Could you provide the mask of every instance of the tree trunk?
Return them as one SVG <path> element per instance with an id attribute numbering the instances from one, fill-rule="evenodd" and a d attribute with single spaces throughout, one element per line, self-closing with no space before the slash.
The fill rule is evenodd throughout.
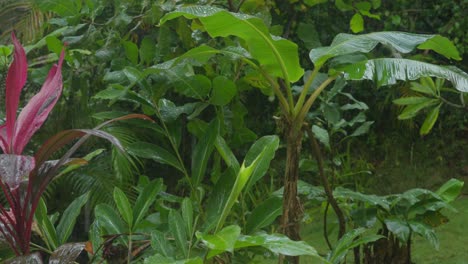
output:
<path id="1" fill-rule="evenodd" d="M 290 127 L 286 128 L 285 135 L 287 147 L 287 152 L 286 165 L 284 179 L 283 208 L 283 213 L 281 221 L 282 232 L 291 239 L 296 241 L 301 239 L 300 234 L 300 222 L 303 210 L 297 193 L 297 186 L 299 175 L 299 164 L 302 141 L 303 134 L 301 130 L 296 131 Z M 299 257 L 290 257 L 288 259 L 289 263 L 299 263 Z"/>

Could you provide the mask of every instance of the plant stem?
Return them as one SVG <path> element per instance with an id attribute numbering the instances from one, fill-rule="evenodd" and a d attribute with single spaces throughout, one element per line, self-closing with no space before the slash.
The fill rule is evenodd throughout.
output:
<path id="1" fill-rule="evenodd" d="M 302 90 L 300 95 L 294 108 L 294 114 L 297 115 L 301 109 L 304 103 L 306 97 L 309 90 L 309 88 L 312 84 L 313 81 L 318 73 L 320 69 L 320 67 L 315 67 L 311 74 L 309 76 L 305 83 L 304 82 L 303 90 Z"/>
<path id="2" fill-rule="evenodd" d="M 304 126 L 305 129 L 308 136 L 311 147 L 315 155 L 319 170 L 319 174 L 323 184 L 325 192 L 327 196 L 328 201 L 334 210 L 337 216 L 339 223 L 339 229 L 338 240 L 345 234 L 346 229 L 346 224 L 345 220 L 344 215 L 337 202 L 333 194 L 332 188 L 325 174 L 324 169 L 324 164 L 322 154 L 319 146 L 316 140 L 310 127 Z"/>

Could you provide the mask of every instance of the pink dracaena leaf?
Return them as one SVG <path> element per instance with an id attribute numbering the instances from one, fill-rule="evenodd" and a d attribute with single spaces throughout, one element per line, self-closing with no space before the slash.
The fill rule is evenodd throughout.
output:
<path id="1" fill-rule="evenodd" d="M 8 71 L 6 79 L 6 123 L 0 129 L 2 130 L 1 135 L 2 136 L 1 145 L 4 153 L 9 153 L 12 151 L 11 147 L 13 138 L 17 112 L 21 91 L 26 83 L 27 75 L 27 61 L 24 49 L 23 48 L 13 32 L 11 36 L 14 46 L 14 59 Z"/>
<path id="2" fill-rule="evenodd" d="M 39 93 L 32 97 L 28 103 L 23 109 L 19 115 L 16 123 L 14 135 L 12 143 L 13 143 L 13 153 L 20 154 L 35 132 L 42 126 L 50 112 L 58 100 L 61 94 L 63 85 L 62 80 L 61 68 L 63 63 L 64 55 L 64 51 L 62 51 L 58 64 L 52 67 Z"/>

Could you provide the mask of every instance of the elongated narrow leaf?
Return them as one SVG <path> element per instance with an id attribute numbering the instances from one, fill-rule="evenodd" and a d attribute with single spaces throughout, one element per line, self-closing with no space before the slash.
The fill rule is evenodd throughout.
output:
<path id="1" fill-rule="evenodd" d="M 116 204 L 120 214 L 126 223 L 128 224 L 130 231 L 132 230 L 133 218 L 133 211 L 129 201 L 127 197 L 123 191 L 117 187 L 115 187 L 114 190 L 113 194 L 114 200 Z"/>
<path id="2" fill-rule="evenodd" d="M 159 180 L 155 180 L 146 185 L 139 195 L 135 203 L 133 210 L 133 219 L 134 221 L 133 226 L 137 226 L 147 213 L 148 210 L 155 200 L 158 193 L 162 190 L 163 185 L 161 179 Z"/>
<path id="3" fill-rule="evenodd" d="M 59 240 L 58 240 L 56 231 L 54 227 L 47 214 L 47 208 L 45 203 L 43 199 L 41 198 L 39 202 L 35 213 L 35 217 L 42 236 L 47 245 L 49 249 L 54 250 L 58 247 L 59 243 Z"/>
<path id="4" fill-rule="evenodd" d="M 449 203 L 453 201 L 459 196 L 464 185 L 464 182 L 457 179 L 451 179 L 448 181 L 439 188 L 436 192 L 445 202 Z"/>
<path id="5" fill-rule="evenodd" d="M 168 219 L 169 229 L 174 237 L 178 249 L 180 249 L 185 257 L 189 256 L 188 255 L 187 233 L 185 227 L 185 225 L 181 216 L 177 211 L 173 210 L 172 209 L 169 213 Z"/>
<path id="6" fill-rule="evenodd" d="M 399 105 L 410 105 L 423 103 L 427 101 L 431 100 L 431 98 L 418 96 L 419 97 L 403 97 L 392 101 L 396 104 Z"/>
<path id="7" fill-rule="evenodd" d="M 236 178 L 236 180 L 231 190 L 229 197 L 223 207 L 223 209 L 216 226 L 215 232 L 219 230 L 223 225 L 226 218 L 248 181 L 254 174 L 258 177 L 263 176 L 267 169 L 271 160 L 273 159 L 275 152 L 279 144 L 279 138 L 276 136 L 266 136 L 261 138 L 255 143 L 252 146 L 249 150 Z"/>
<path id="8" fill-rule="evenodd" d="M 405 59 L 382 58 L 384 59 L 374 59 L 347 66 L 342 69 L 344 71 L 346 79 L 357 80 L 365 79 L 374 81 L 380 86 L 390 85 L 394 84 L 399 80 L 406 81 L 415 80 L 427 76 L 435 77 L 449 80 L 456 89 L 463 92 L 468 92 L 468 74 L 455 67 L 445 67 L 417 61 Z"/>
<path id="9" fill-rule="evenodd" d="M 79 197 L 74 200 L 67 208 L 64 212 L 57 227 L 57 234 L 60 244 L 64 244 L 67 241 L 71 234 L 75 225 L 77 218 L 81 212 L 81 208 L 85 205 L 89 197 L 89 193 L 85 193 Z"/>
<path id="10" fill-rule="evenodd" d="M 401 120 L 409 119 L 414 117 L 423 109 L 437 104 L 438 102 L 439 104 L 439 100 L 435 99 L 430 99 L 430 100 L 417 104 L 410 105 L 406 107 L 405 108 L 402 113 L 398 116 L 398 119 Z"/>
<path id="11" fill-rule="evenodd" d="M 95 215 L 96 219 L 98 219 L 101 226 L 105 229 L 107 234 L 121 234 L 126 232 L 125 226 L 123 222 L 113 208 L 106 204 L 100 204 L 96 206 L 95 211 Z"/>
<path id="12" fill-rule="evenodd" d="M 194 223 L 193 214 L 193 208 L 191 200 L 188 198 L 184 198 L 181 205 L 182 219 L 183 217 L 184 222 L 186 225 L 186 229 L 189 236 L 191 236 L 193 233 L 193 221 Z"/>
<path id="13" fill-rule="evenodd" d="M 423 124 L 420 129 L 420 135 L 425 135 L 429 133 L 437 120 L 439 115 L 439 112 L 441 105 L 440 103 L 439 105 L 433 108 L 428 114 Z"/>
<path id="14" fill-rule="evenodd" d="M 203 137 L 199 141 L 196 145 L 192 154 L 192 178 L 191 178 L 193 186 L 199 186 L 199 185 L 203 179 L 209 159 L 213 150 L 216 139 L 219 133 L 220 126 L 219 119 L 215 118 L 210 124 L 207 128 Z"/>
<path id="15" fill-rule="evenodd" d="M 157 162 L 169 165 L 177 169 L 182 172 L 184 171 L 177 158 L 171 153 L 163 148 L 153 144 L 145 142 L 136 142 L 131 144 L 127 147 L 127 151 L 131 154 L 135 156 L 143 158 L 152 159 Z"/>
<path id="16" fill-rule="evenodd" d="M 282 199 L 278 197 L 273 196 L 263 202 L 255 207 L 251 214 L 247 219 L 245 231 L 248 234 L 258 230 L 271 224 L 278 216 L 282 214 Z"/>
<path id="17" fill-rule="evenodd" d="M 198 18 L 201 23 L 210 36 L 215 37 L 237 36 L 245 41 L 252 56 L 259 61 L 261 65 L 265 67 L 266 71 L 274 76 L 281 77 L 292 82 L 299 80 L 303 74 L 303 70 L 300 66 L 299 62 L 297 45 L 290 41 L 277 37 L 270 36 L 268 29 L 260 18 L 255 17 L 243 14 L 231 13 L 223 9 L 210 6 L 198 6 L 195 5 L 183 7 L 168 14 L 161 19 L 161 24 L 169 20 L 182 16 L 191 19 Z"/>
<path id="18" fill-rule="evenodd" d="M 62 245 L 53 252 L 50 258 L 48 263 L 51 264 L 74 263 L 75 261 L 84 249 L 85 247 L 85 243 L 67 243 L 69 244 L 64 244 Z"/>
<path id="19" fill-rule="evenodd" d="M 419 45 L 435 37 L 435 35 L 428 35 L 416 34 L 401 32 L 390 32 L 375 32 L 367 34 L 358 35 L 354 35 L 342 33 L 336 36 L 330 46 L 326 47 L 322 47 L 311 50 L 309 56 L 313 63 L 318 66 L 322 65 L 329 59 L 338 56 L 360 52 L 361 53 L 367 53 L 373 50 L 379 43 L 390 46 L 402 53 L 408 53 L 415 49 Z M 433 48 L 430 45 L 428 49 Z"/>

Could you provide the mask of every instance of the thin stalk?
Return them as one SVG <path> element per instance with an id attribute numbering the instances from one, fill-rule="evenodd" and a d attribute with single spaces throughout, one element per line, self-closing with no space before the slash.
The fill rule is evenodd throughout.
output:
<path id="1" fill-rule="evenodd" d="M 316 99 L 325 88 L 338 77 L 336 76 L 334 77 L 330 77 L 325 80 L 309 97 L 302 108 L 294 121 L 293 125 L 297 126 L 293 129 L 300 129 L 302 125 L 306 115 L 315 101 Z"/>
<path id="2" fill-rule="evenodd" d="M 439 97 L 440 100 L 449 105 L 453 107 L 460 108 L 465 108 L 465 106 L 463 105 L 461 105 L 451 102 L 448 100 L 442 97 Z"/>
<path id="3" fill-rule="evenodd" d="M 311 74 L 309 76 L 304 85 L 300 95 L 294 108 L 294 114 L 297 115 L 304 104 L 305 99 L 307 95 L 309 88 L 318 73 L 320 69 L 320 67 L 315 67 Z"/>
<path id="4" fill-rule="evenodd" d="M 337 216 L 339 224 L 339 229 L 338 240 L 345 234 L 346 228 L 346 224 L 345 220 L 344 215 L 337 202 L 333 194 L 332 188 L 325 174 L 324 169 L 324 164 L 322 154 L 319 146 L 309 126 L 304 126 L 305 129 L 308 136 L 311 147 L 314 152 L 318 166 L 319 170 L 319 174 L 321 178 L 328 201 L 334 210 Z"/>
<path id="5" fill-rule="evenodd" d="M 38 249 L 51 255 L 53 254 L 53 251 L 50 250 L 39 245 L 32 242 L 30 243 L 31 245 L 32 246 Z"/>
<path id="6" fill-rule="evenodd" d="M 127 264 L 130 264 L 132 259 L 132 234 L 130 230 L 130 233 L 128 235 L 128 247 L 127 260 Z"/>

